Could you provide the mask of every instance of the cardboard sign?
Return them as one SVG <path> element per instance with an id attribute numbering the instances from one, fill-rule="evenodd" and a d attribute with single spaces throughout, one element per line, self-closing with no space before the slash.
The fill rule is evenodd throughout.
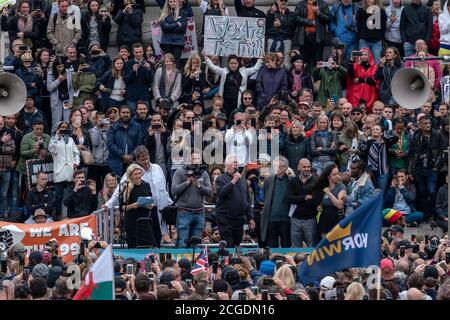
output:
<path id="1" fill-rule="evenodd" d="M 188 59 L 192 52 L 198 52 L 197 40 L 195 24 L 195 21 L 193 17 L 187 17 L 187 28 L 185 32 L 184 39 L 185 45 L 180 59 Z M 162 32 L 160 25 L 160 21 L 151 21 L 150 23 L 151 27 L 152 41 L 154 48 L 154 55 L 160 59 L 164 56 L 163 55 L 160 45 Z"/>
<path id="2" fill-rule="evenodd" d="M 28 184 L 30 190 L 36 183 L 37 173 L 42 172 L 46 173 L 48 176 L 48 180 L 47 187 L 53 187 L 54 179 L 53 175 L 54 171 L 53 166 L 53 160 L 46 160 L 34 159 L 32 160 L 27 160 L 26 163 L 27 180 Z"/>
<path id="3" fill-rule="evenodd" d="M 207 15 L 205 18 L 204 47 L 207 54 L 219 56 L 228 56 L 232 54 L 242 57 L 260 58 L 264 51 L 265 37 L 265 18 L 249 18 L 225 16 L 211 16 Z"/>
<path id="4" fill-rule="evenodd" d="M 56 239 L 59 244 L 58 252 L 64 263 L 70 262 L 79 254 L 81 241 L 80 234 L 80 230 L 85 227 L 91 228 L 95 234 L 97 234 L 96 219 L 96 215 L 91 215 L 79 218 L 70 219 L 52 223 L 36 224 L 29 224 L 13 223 L 0 221 L 0 231 L 2 235 L 0 245 L 6 249 L 21 241 L 27 251 L 27 258 L 32 251 L 41 251 L 45 249 L 45 244 L 52 239 Z"/>

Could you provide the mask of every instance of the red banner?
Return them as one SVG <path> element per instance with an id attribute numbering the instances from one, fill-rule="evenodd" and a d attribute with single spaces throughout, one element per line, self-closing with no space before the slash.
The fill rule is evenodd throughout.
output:
<path id="1" fill-rule="evenodd" d="M 96 236 L 97 232 L 96 221 L 96 215 L 91 215 L 83 217 L 59 221 L 58 222 L 39 224 L 25 224 L 4 222 L 0 221 L 0 231 L 10 231 L 11 237 L 10 243 L 7 247 L 20 242 L 24 245 L 27 251 L 27 258 L 31 251 L 41 251 L 45 249 L 45 244 L 52 239 L 56 239 L 59 245 L 58 252 L 65 263 L 71 262 L 79 254 L 81 238 L 80 237 L 80 230 L 85 227 L 91 228 Z"/>

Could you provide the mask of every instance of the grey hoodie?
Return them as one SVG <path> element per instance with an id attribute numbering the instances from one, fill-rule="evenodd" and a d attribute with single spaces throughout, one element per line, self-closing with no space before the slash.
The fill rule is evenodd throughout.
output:
<path id="1" fill-rule="evenodd" d="M 385 36 L 388 41 L 396 43 L 401 43 L 402 41 L 400 31 L 400 19 L 403 8 L 401 1 L 399 7 L 395 7 L 392 2 L 392 0 L 390 0 L 390 4 L 389 5 L 386 9 L 387 18 L 386 31 Z M 393 23 L 392 24 L 391 17 L 392 11 L 395 11 L 397 18 L 397 20 Z"/>

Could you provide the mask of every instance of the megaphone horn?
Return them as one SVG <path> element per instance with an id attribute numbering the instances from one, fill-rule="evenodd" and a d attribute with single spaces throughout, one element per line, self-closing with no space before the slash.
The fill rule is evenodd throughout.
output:
<path id="1" fill-rule="evenodd" d="M 421 71 L 413 68 L 405 68 L 396 72 L 391 82 L 391 93 L 396 102 L 401 106 L 407 109 L 414 109 L 418 108 L 428 101 L 431 91 L 431 86 L 428 79 L 426 77 Z"/>
<path id="2" fill-rule="evenodd" d="M 24 82 L 21 78 L 16 75 L 11 73 L 3 72 L 1 65 L 0 68 L 0 116 L 7 116 L 12 115 L 20 111 L 24 106 L 26 101 L 27 91 L 26 86 Z"/>

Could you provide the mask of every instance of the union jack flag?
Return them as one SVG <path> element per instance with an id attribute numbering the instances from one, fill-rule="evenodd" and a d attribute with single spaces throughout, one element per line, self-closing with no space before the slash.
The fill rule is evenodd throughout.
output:
<path id="1" fill-rule="evenodd" d="M 203 250 L 201 252 L 197 259 L 194 267 L 191 271 L 191 275 L 194 275 L 202 271 L 206 271 L 208 268 L 208 248 L 205 246 Z"/>

